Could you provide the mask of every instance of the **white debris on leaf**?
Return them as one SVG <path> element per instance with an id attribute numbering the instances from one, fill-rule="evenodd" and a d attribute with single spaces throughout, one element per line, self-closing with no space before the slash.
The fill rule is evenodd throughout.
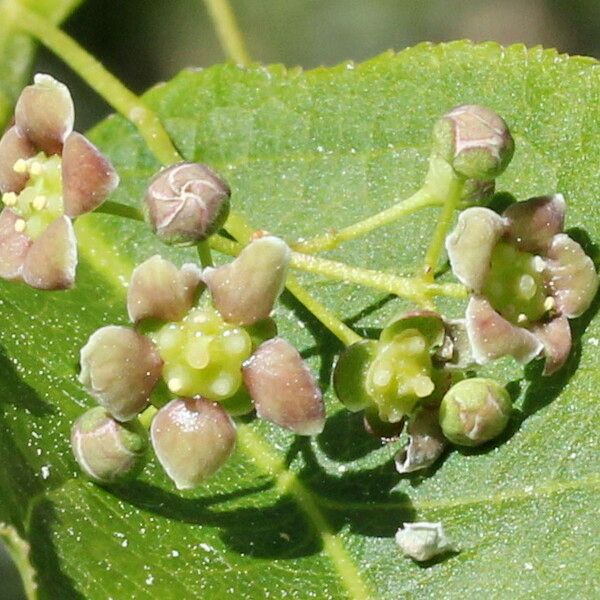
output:
<path id="1" fill-rule="evenodd" d="M 437 556 L 450 551 L 454 549 L 453 545 L 447 537 L 441 523 L 419 522 L 414 523 L 404 523 L 402 527 L 397 531 L 395 538 L 396 542 L 402 551 L 404 555 L 418 561 L 427 561 Z"/>

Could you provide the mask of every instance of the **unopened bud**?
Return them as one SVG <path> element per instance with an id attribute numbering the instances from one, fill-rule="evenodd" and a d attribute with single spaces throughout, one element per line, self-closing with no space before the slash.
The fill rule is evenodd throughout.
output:
<path id="1" fill-rule="evenodd" d="M 458 445 L 469 446 L 476 446 L 484 443 L 500 435 L 508 423 L 512 408 L 511 399 L 506 389 L 491 379 L 480 378 L 464 379 L 455 385 L 445 394 L 440 407 L 440 422 L 444 435 L 452 442 Z"/>
<path id="2" fill-rule="evenodd" d="M 101 407 L 96 407 L 89 410 L 76 420 L 72 428 L 71 437 L 72 450 L 80 467 L 85 474 L 95 482 L 107 484 L 118 482 L 134 477 L 143 467 L 147 448 L 147 434 L 137 419 L 126 423 L 120 423 L 113 418 Z"/>
<path id="3" fill-rule="evenodd" d="M 514 147 L 514 142 L 506 122 L 491 109 L 477 105 L 461 105 L 442 116 L 434 126 L 433 135 L 433 150 L 450 164 L 454 170 L 465 178 L 486 181 L 494 179 L 504 171 L 512 158 Z"/>
<path id="4" fill-rule="evenodd" d="M 151 181 L 144 198 L 148 218 L 156 234 L 166 243 L 184 245 L 193 244 L 206 239 L 223 225 L 228 215 L 230 190 L 227 184 L 213 171 L 205 165 L 197 163 L 178 163 L 159 172 Z"/>
<path id="5" fill-rule="evenodd" d="M 178 489 L 192 489 L 216 472 L 227 460 L 234 450 L 236 433 L 235 427 L 231 419 L 219 404 L 198 397 L 173 400 L 159 410 L 151 424 L 151 441 L 158 459 L 167 474 L 174 482 Z"/>

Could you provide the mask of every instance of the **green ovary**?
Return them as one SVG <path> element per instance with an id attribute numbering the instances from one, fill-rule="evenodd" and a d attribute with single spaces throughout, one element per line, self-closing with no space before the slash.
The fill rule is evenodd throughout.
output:
<path id="1" fill-rule="evenodd" d="M 505 318 L 515 324 L 524 325 L 539 320 L 551 306 L 547 303 L 553 299 L 547 297 L 543 271 L 543 264 L 532 254 L 520 251 L 510 244 L 501 242 L 494 249 L 492 254 L 490 271 L 483 292 L 494 308 Z"/>
<path id="2" fill-rule="evenodd" d="M 416 329 L 406 329 L 398 334 L 389 342 L 380 345 L 368 371 L 366 385 L 367 391 L 377 406 L 381 420 L 392 422 L 397 422 L 412 411 L 420 400 L 431 395 L 435 387 L 432 377 L 432 365 L 429 345 L 426 338 Z"/>
<path id="3" fill-rule="evenodd" d="M 244 329 L 226 324 L 218 313 L 210 307 L 193 309 L 182 321 L 169 323 L 150 335 L 157 346 L 161 357 L 164 362 L 163 377 L 170 391 L 178 396 L 202 396 L 208 399 L 219 401 L 232 397 L 238 390 L 242 384 L 241 371 L 242 364 L 252 353 L 252 344 L 250 336 Z"/>
<path id="4" fill-rule="evenodd" d="M 62 188 L 62 159 L 59 155 L 46 156 L 42 151 L 34 157 L 26 160 L 20 158 L 14 165 L 15 172 L 30 175 L 25 188 L 18 194 L 11 192 L 5 193 L 2 197 L 3 203 L 21 217 L 15 224 L 15 230 L 24 232 L 32 239 L 38 238 L 53 221 L 64 214 Z"/>

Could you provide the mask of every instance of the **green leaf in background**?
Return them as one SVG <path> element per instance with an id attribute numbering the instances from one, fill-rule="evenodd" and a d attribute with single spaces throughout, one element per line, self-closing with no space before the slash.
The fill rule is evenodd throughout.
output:
<path id="1" fill-rule="evenodd" d="M 0 437 L 0 520 L 10 523 L 30 543 L 42 599 L 261 598 L 587 598 L 598 585 L 598 416 L 600 319 L 593 319 L 599 303 L 575 323 L 576 348 L 564 372 L 542 380 L 538 364 L 523 372 L 507 359 L 489 371 L 508 385 L 519 409 L 502 443 L 483 450 L 451 453 L 430 477 L 400 478 L 393 466 L 394 445 L 382 448 L 362 430 L 359 416 L 343 411 L 330 392 L 330 372 L 338 343 L 287 294 L 276 313 L 283 333 L 308 356 L 327 393 L 329 419 L 324 433 L 313 440 L 299 439 L 263 421 L 244 424 L 238 450 L 223 470 L 198 492 L 178 494 L 154 462 L 138 481 L 123 488 L 107 490 L 86 482 L 78 473 L 67 442 L 70 424 L 91 402 L 76 381 L 78 349 L 98 326 L 126 322 L 125 287 L 132 265 L 158 251 L 179 261 L 194 255 L 160 246 L 142 224 L 92 214 L 77 221 L 81 259 L 75 291 L 42 294 L 18 285 L 1 284 Z M 595 60 L 560 56 L 552 51 L 461 42 L 438 46 L 424 45 L 367 62 L 305 72 L 274 66 L 244 70 L 231 66 L 184 72 L 147 94 L 185 158 L 210 163 L 232 183 L 234 204 L 253 224 L 293 240 L 352 223 L 413 192 L 425 174 L 431 126 L 438 116 L 455 104 L 477 102 L 491 106 L 509 121 L 517 144 L 514 160 L 498 184 L 520 198 L 559 191 L 569 199 L 568 230 L 597 261 L 600 236 L 598 146 L 600 135 L 600 70 Z M 329 253 L 352 264 L 407 273 L 420 260 L 436 218 L 433 209 Z M 158 167 L 131 124 L 113 116 L 93 130 L 92 138 L 110 155 L 123 181 L 113 200 L 137 205 L 148 179 Z M 361 330 L 377 328 L 400 304 L 374 292 L 302 276 L 310 291 Z M 425 568 L 401 557 L 392 534 L 406 520 L 441 520 L 461 551 Z M 447 303 L 448 313 L 459 314 L 462 307 Z"/>
<path id="2" fill-rule="evenodd" d="M 0 21 L 0 128 L 10 119 L 12 109 L 21 90 L 28 80 L 36 44 L 27 35 L 16 33 L 4 23 Z M 56 24 L 60 23 L 84 1 L 82 0 L 20 0 L 22 4 Z M 0 0 L 0 6 L 4 5 L 13 0 Z"/>

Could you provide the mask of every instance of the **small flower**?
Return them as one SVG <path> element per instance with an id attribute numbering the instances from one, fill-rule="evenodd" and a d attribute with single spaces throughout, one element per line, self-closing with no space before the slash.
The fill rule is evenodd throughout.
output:
<path id="1" fill-rule="evenodd" d="M 33 287 L 48 290 L 66 289 L 73 286 L 77 261 L 76 240 L 72 224 L 73 219 L 98 207 L 118 184 L 118 177 L 109 161 L 82 135 L 73 131 L 74 111 L 72 99 L 66 86 L 47 75 L 37 74 L 34 79 L 34 84 L 25 88 L 18 100 L 15 111 L 15 123 L 0 140 L 0 190 L 4 207 L 0 215 L 0 277 L 8 280 L 23 281 Z"/>
<path id="2" fill-rule="evenodd" d="M 438 314 L 427 310 L 400 315 L 384 328 L 378 341 L 360 342 L 349 347 L 341 356 L 334 371 L 334 387 L 339 398 L 350 410 L 360 410 L 371 406 L 377 409 L 380 420 L 393 424 L 402 421 L 406 415 L 410 415 L 419 404 L 442 396 L 450 383 L 450 375 L 446 368 L 453 365 L 458 368 L 460 347 L 453 329 L 459 329 L 459 324 L 450 325 Z"/>
<path id="3" fill-rule="evenodd" d="M 198 397 L 175 399 L 159 410 L 152 421 L 151 428 L 151 440 L 158 459 L 167 474 L 175 483 L 179 490 L 196 488 L 202 481 L 217 471 L 229 458 L 235 447 L 236 431 L 233 421 L 218 403 Z"/>
<path id="4" fill-rule="evenodd" d="M 186 425 L 176 420 L 183 415 L 200 428 L 212 427 L 215 411 L 233 415 L 245 414 L 255 407 L 259 416 L 302 435 L 313 435 L 322 431 L 324 424 L 324 407 L 321 393 L 310 371 L 296 350 L 286 341 L 277 337 L 276 325 L 268 316 L 281 289 L 290 251 L 281 240 L 269 236 L 254 241 L 229 265 L 202 272 L 195 265 L 187 264 L 179 268 L 158 256 L 152 257 L 134 269 L 128 291 L 127 308 L 135 327 L 105 326 L 93 334 L 82 350 L 80 381 L 113 417 L 123 422 L 132 419 L 147 406 L 152 394 L 169 394 L 176 399 L 159 411 L 153 422 L 152 440 L 161 463 L 180 489 L 194 485 L 217 468 L 228 455 L 225 448 L 211 442 L 209 433 L 203 433 L 201 438 L 181 434 L 182 449 L 175 451 L 177 431 Z M 195 446 L 215 447 L 215 456 L 192 457 L 189 464 L 180 464 L 187 442 Z M 206 280 L 214 305 L 208 295 L 202 296 Z"/>
<path id="5" fill-rule="evenodd" d="M 507 124 L 499 115 L 489 108 L 477 105 L 462 105 L 455 108 L 440 118 L 433 128 L 433 150 L 451 165 L 460 176 L 478 181 L 490 181 L 496 178 L 505 170 L 511 159 L 514 151 L 514 143 Z"/>
<path id="6" fill-rule="evenodd" d="M 508 354 L 525 364 L 542 353 L 546 357 L 545 374 L 551 374 L 562 366 L 570 353 L 571 335 L 568 319 L 580 316 L 590 305 L 598 289 L 598 278 L 592 261 L 584 252 L 580 245 L 563 233 L 565 203 L 561 194 L 539 197 L 513 204 L 501 216 L 486 208 L 472 207 L 461 213 L 456 228 L 447 239 L 446 244 L 452 268 L 458 279 L 473 291 L 466 313 L 467 332 L 476 363 L 483 364 Z"/>
<path id="7" fill-rule="evenodd" d="M 71 435 L 71 444 L 74 455 L 82 471 L 92 480 L 104 484 L 109 484 L 123 481 L 136 475 L 143 466 L 148 445 L 146 431 L 137 420 L 126 423 L 121 423 L 115 420 L 102 407 L 94 407 L 77 419 L 73 425 Z"/>
<path id="8" fill-rule="evenodd" d="M 156 234 L 166 243 L 183 245 L 196 243 L 205 239 L 222 227 L 228 215 L 230 192 L 228 185 L 208 166 L 198 163 L 189 163 L 183 162 L 169 167 L 159 172 L 151 181 L 145 196 L 146 216 Z"/>
<path id="9" fill-rule="evenodd" d="M 482 378 L 472 378 L 463 380 L 455 384 L 445 395 L 440 406 L 439 420 L 444 435 L 455 444 L 465 446 L 475 446 L 480 445 L 495 438 L 502 433 L 508 423 L 512 409 L 512 403 L 507 390 L 493 380 Z"/>
<path id="10" fill-rule="evenodd" d="M 402 528 L 398 529 L 395 538 L 397 544 L 400 548 L 405 556 L 409 557 L 417 561 L 428 561 L 435 557 L 449 552 L 453 550 L 453 545 L 447 537 L 441 523 L 417 522 L 415 523 L 404 523 Z"/>

